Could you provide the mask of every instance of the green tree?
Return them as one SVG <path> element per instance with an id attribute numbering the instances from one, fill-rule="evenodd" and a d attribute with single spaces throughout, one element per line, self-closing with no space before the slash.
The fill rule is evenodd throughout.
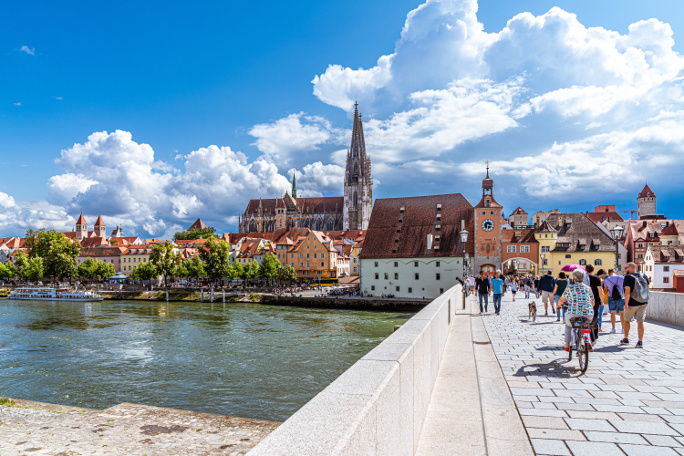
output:
<path id="1" fill-rule="evenodd" d="M 277 277 L 281 266 L 280 262 L 277 258 L 275 254 L 269 253 L 263 256 L 261 265 L 259 269 L 259 276 L 268 279 L 273 279 Z"/>
<path id="2" fill-rule="evenodd" d="M 57 232 L 54 230 L 39 232 L 32 246 L 29 250 L 29 258 L 34 258 L 39 257 L 43 259 L 44 276 L 49 277 L 55 277 L 61 279 L 68 277 L 74 277 L 78 271 L 78 265 L 76 258 L 80 253 L 80 242 L 71 240 L 62 233 Z"/>
<path id="3" fill-rule="evenodd" d="M 35 280 L 44 277 L 44 270 L 43 259 L 40 257 L 29 258 L 23 251 L 21 251 L 14 255 L 14 264 L 19 276 L 24 279 Z"/>
<path id="4" fill-rule="evenodd" d="M 202 245 L 199 254 L 200 258 L 204 263 L 207 276 L 213 280 L 218 280 L 224 277 L 227 277 L 230 266 L 229 258 L 230 248 L 229 244 L 222 240 L 221 241 L 211 238 Z"/>
<path id="5" fill-rule="evenodd" d="M 280 268 L 279 275 L 280 279 L 289 282 L 293 282 L 297 280 L 297 274 L 295 268 L 291 266 L 286 264 L 286 265 Z"/>
<path id="6" fill-rule="evenodd" d="M 174 241 L 181 240 L 187 240 L 208 239 L 215 236 L 214 234 L 216 230 L 212 227 L 209 227 L 201 229 L 194 229 L 175 233 L 173 239 Z"/>
<path id="7" fill-rule="evenodd" d="M 153 247 L 150 257 L 150 262 L 164 278 L 164 285 L 167 286 L 167 278 L 174 275 L 177 266 L 180 261 L 180 254 L 174 252 L 174 245 L 169 241 L 167 241 L 163 244 L 158 244 Z"/>
<path id="8" fill-rule="evenodd" d="M 141 280 L 145 281 L 152 280 L 158 277 L 159 274 L 154 265 L 148 262 L 149 263 L 142 263 L 136 268 L 131 272 L 131 278 L 135 280 Z"/>
<path id="9" fill-rule="evenodd" d="M 91 258 L 88 258 L 80 264 L 78 268 L 78 275 L 86 279 L 92 279 L 96 278 L 98 266 L 97 261 Z"/>
<path id="10" fill-rule="evenodd" d="M 207 273 L 205 269 L 205 266 L 199 256 L 195 256 L 192 260 L 187 261 L 183 264 L 187 269 L 188 272 L 187 277 L 197 279 L 207 277 Z"/>
<path id="11" fill-rule="evenodd" d="M 232 274 L 233 278 L 231 278 L 231 280 L 244 279 L 245 277 L 245 272 L 243 266 L 239 263 L 236 262 L 232 267 L 231 269 L 233 270 Z"/>
<path id="12" fill-rule="evenodd" d="M 186 262 L 181 262 L 177 267 L 175 273 L 176 276 L 182 278 L 188 278 L 189 274 L 188 269 L 186 265 Z"/>
<path id="13" fill-rule="evenodd" d="M 259 265 L 257 261 L 253 260 L 248 266 L 245 270 L 245 278 L 249 280 L 257 278 L 259 275 Z"/>
<path id="14" fill-rule="evenodd" d="M 104 280 L 116 274 L 115 268 L 111 263 L 103 261 L 99 261 L 96 277 L 100 280 Z"/>
<path id="15" fill-rule="evenodd" d="M 8 278 L 9 276 L 9 271 L 5 264 L 1 263 L 0 264 L 0 278 Z"/>

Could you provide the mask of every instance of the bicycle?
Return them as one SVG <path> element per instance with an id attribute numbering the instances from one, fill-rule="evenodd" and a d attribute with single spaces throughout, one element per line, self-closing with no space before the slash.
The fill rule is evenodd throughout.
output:
<path id="1" fill-rule="evenodd" d="M 571 317 L 570 322 L 572 325 L 572 336 L 571 347 L 568 353 L 568 361 L 572 361 L 572 355 L 573 351 L 576 351 L 582 374 L 588 369 L 589 357 L 588 338 L 590 337 L 591 329 L 591 320 L 584 316 Z"/>

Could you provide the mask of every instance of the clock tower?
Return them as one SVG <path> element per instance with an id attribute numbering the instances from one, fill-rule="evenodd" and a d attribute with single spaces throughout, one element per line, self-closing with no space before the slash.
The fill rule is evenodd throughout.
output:
<path id="1" fill-rule="evenodd" d="M 503 207 L 496 202 L 493 196 L 493 181 L 489 176 L 489 164 L 487 161 L 487 173 L 486 177 L 482 182 L 482 197 L 479 203 L 474 207 L 475 239 L 475 249 L 473 261 L 473 266 L 471 270 L 473 274 L 479 274 L 482 270 L 487 275 L 493 275 L 497 269 L 501 269 L 502 259 L 501 243 L 502 231 L 502 215 Z"/>

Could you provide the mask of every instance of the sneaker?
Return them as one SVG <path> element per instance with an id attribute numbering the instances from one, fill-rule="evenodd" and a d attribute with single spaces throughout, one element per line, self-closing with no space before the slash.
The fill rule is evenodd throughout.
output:
<path id="1" fill-rule="evenodd" d="M 635 348 L 643 348 L 643 344 L 642 341 L 638 341 L 636 344 Z"/>
<path id="2" fill-rule="evenodd" d="M 616 332 L 615 328 L 613 328 L 612 330 L 611 328 L 610 334 L 615 334 Z"/>
<path id="3" fill-rule="evenodd" d="M 620 341 L 620 345 L 624 345 L 629 344 L 629 340 L 627 338 L 624 338 Z"/>
<path id="4" fill-rule="evenodd" d="M 548 316 L 548 311 L 545 311 L 545 315 Z"/>
<path id="5" fill-rule="evenodd" d="M 561 319 L 557 318 L 556 322 L 559 322 L 560 320 Z"/>

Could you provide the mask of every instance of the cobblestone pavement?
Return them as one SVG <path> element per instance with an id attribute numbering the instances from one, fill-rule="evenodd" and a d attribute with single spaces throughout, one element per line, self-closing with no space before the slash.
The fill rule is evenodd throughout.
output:
<path id="1" fill-rule="evenodd" d="M 519 295 L 514 303 L 508 295 L 503 299 L 501 316 L 492 315 L 493 305 L 489 305 L 489 313 L 482 317 L 488 334 L 534 448 L 538 455 L 663 456 L 684 455 L 684 330 L 646 322 L 644 349 L 635 349 L 637 324 L 633 323 L 629 346 L 619 346 L 620 334 L 619 321 L 617 334 L 602 333 L 590 357 L 588 371 L 581 376 L 576 356 L 569 363 L 562 347 L 563 326 L 554 315 L 545 316 L 541 299 L 535 300 L 540 311 L 536 323 L 528 322 L 528 304 L 532 299 L 521 299 Z M 604 315 L 603 329 L 611 329 L 609 317 Z"/>
<path id="2" fill-rule="evenodd" d="M 201 455 L 213 455 L 232 456 L 243 455 L 276 428 L 279 423 L 222 416 L 129 404 L 123 404 L 101 411 L 51 405 L 17 400 L 15 407 L 0 406 L 0 456 L 31 455 L 69 456 L 74 455 L 136 455 L 140 456 Z"/>

